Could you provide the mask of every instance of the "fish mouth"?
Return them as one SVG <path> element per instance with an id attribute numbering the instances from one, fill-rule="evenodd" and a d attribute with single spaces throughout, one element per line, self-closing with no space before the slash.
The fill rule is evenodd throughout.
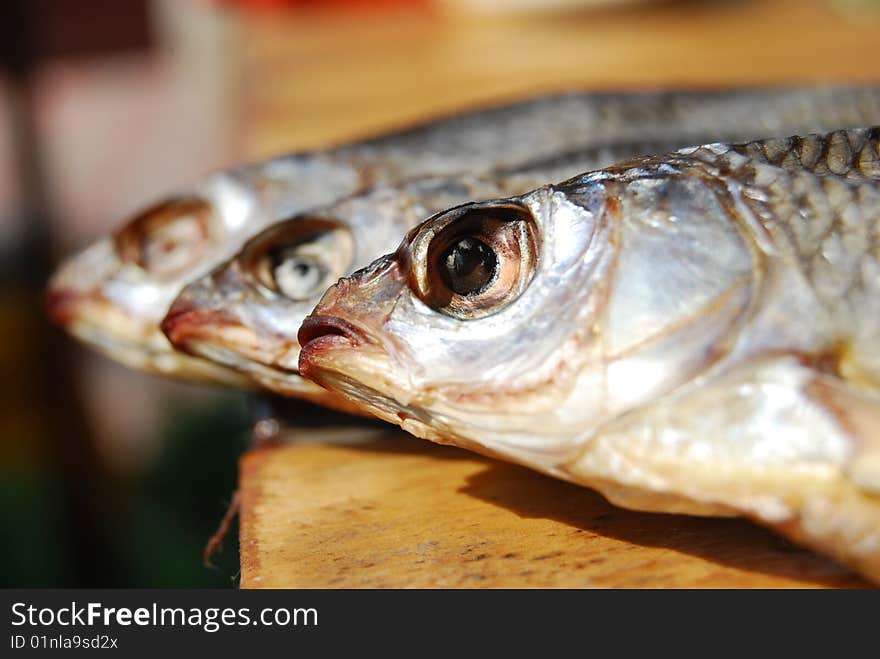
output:
<path id="1" fill-rule="evenodd" d="M 403 385 L 396 384 L 388 373 L 383 374 L 377 371 L 368 374 L 360 360 L 348 361 L 341 352 L 321 350 L 314 351 L 315 341 L 304 347 L 300 360 L 300 369 L 309 379 L 337 395 L 337 400 L 347 401 L 350 409 L 355 409 L 357 413 L 371 415 L 401 428 L 414 436 L 437 443 L 460 446 L 497 458 L 501 455 L 457 433 L 454 429 L 443 424 L 438 424 L 431 410 L 417 400 L 413 400 Z M 378 355 L 369 349 L 364 356 L 368 359 Z"/>
<path id="2" fill-rule="evenodd" d="M 148 352 L 147 346 L 151 345 L 160 334 L 146 322 L 120 309 L 97 291 L 86 292 L 67 288 L 54 289 L 47 291 L 45 302 L 45 309 L 48 316 L 53 322 L 84 341 L 99 348 L 112 345 L 127 350 Z"/>
<path id="3" fill-rule="evenodd" d="M 160 325 L 164 334 L 176 349 L 244 374 L 262 386 L 283 395 L 308 398 L 323 390 L 300 376 L 298 365 L 300 348 L 298 342 L 284 336 L 259 330 L 234 314 L 225 310 L 208 308 L 186 299 L 177 299 Z"/>
<path id="4" fill-rule="evenodd" d="M 77 320 L 84 301 L 89 296 L 85 296 L 81 293 L 66 289 L 59 290 L 49 290 L 46 295 L 45 302 L 45 309 L 48 316 L 53 322 L 61 327 L 67 328 Z"/>
<path id="5" fill-rule="evenodd" d="M 366 331 L 349 321 L 337 316 L 325 315 L 313 315 L 305 318 L 298 332 L 297 338 L 303 351 L 308 345 L 312 350 L 331 345 L 341 339 L 347 344 L 355 348 L 363 345 L 376 343 Z"/>
<path id="6" fill-rule="evenodd" d="M 181 375 L 201 381 L 248 387 L 252 385 L 240 375 L 207 361 L 174 351 L 156 324 L 146 322 L 121 310 L 98 293 L 63 289 L 52 289 L 47 292 L 45 304 L 47 314 L 52 321 L 95 350 L 133 369 L 173 376 Z"/>
<path id="7" fill-rule="evenodd" d="M 334 315 L 313 315 L 305 319 L 298 333 L 301 348 L 299 358 L 299 372 L 306 378 L 329 390 L 336 392 L 362 410 L 397 425 L 407 418 L 427 420 L 423 410 L 410 402 L 405 394 L 406 387 L 399 386 L 394 382 L 389 356 L 383 345 L 366 330 L 350 321 Z"/>
<path id="8" fill-rule="evenodd" d="M 496 458 L 532 464 L 530 451 L 506 440 L 492 425 L 463 408 L 443 388 L 427 386 L 409 376 L 405 352 L 392 353 L 384 336 L 379 341 L 349 321 L 335 316 L 316 315 L 306 320 L 299 334 L 302 345 L 299 361 L 299 370 L 302 376 L 350 401 L 352 405 L 390 423 L 397 425 L 415 436 L 437 443 L 454 445 Z M 549 470 L 559 459 L 554 449 L 550 458 L 540 457 Z"/>

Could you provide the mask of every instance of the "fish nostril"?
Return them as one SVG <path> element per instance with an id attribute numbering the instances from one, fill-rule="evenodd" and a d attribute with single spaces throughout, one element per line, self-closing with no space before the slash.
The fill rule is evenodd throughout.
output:
<path id="1" fill-rule="evenodd" d="M 309 316 L 302 323 L 297 336 L 300 346 L 305 347 L 310 341 L 329 336 L 341 336 L 346 338 L 356 345 L 364 343 L 372 343 L 368 336 L 359 328 L 347 321 L 334 316 Z"/>

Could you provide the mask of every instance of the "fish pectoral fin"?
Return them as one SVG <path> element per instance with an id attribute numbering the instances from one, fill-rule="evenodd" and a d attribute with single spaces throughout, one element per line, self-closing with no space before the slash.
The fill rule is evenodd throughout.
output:
<path id="1" fill-rule="evenodd" d="M 880 400 L 856 389 L 843 380 L 816 371 L 792 355 L 758 358 L 691 385 L 612 421 L 594 434 L 561 470 L 570 479 L 601 491 L 614 503 L 633 509 L 700 514 L 735 513 L 755 520 L 804 545 L 830 556 L 880 582 L 880 448 L 878 444 Z"/>
<path id="2" fill-rule="evenodd" d="M 841 430 L 850 441 L 850 454 L 843 466 L 843 471 L 855 486 L 880 497 L 880 397 L 857 389 L 837 378 L 819 374 L 808 387 L 808 393 L 835 418 Z"/>

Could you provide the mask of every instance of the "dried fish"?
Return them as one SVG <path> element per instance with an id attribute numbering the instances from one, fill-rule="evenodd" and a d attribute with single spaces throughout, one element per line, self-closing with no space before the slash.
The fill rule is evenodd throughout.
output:
<path id="1" fill-rule="evenodd" d="M 412 230 L 397 250 L 333 286 L 299 331 L 301 373 L 368 411 L 420 437 L 497 456 L 598 490 L 614 503 L 637 510 L 747 516 L 880 582 L 880 127 L 732 145 L 712 144 L 630 161 L 510 198 L 463 205 L 439 214 Z"/>
<path id="2" fill-rule="evenodd" d="M 551 167 L 564 161 L 567 154 L 661 141 L 683 145 L 712 134 L 714 139 L 733 139 L 868 123 L 880 116 L 880 90 L 873 87 L 681 93 L 573 94 L 549 97 L 446 119 L 391 135 L 330 150 L 297 154 L 215 174 L 131 219 L 114 236 L 104 238 L 63 263 L 49 285 L 48 312 L 58 323 L 89 345 L 132 367 L 182 377 L 214 380 L 243 385 L 246 381 L 229 369 L 173 351 L 158 327 L 183 285 L 206 274 L 239 251 L 245 241 L 270 224 L 367 190 L 423 176 L 488 175 L 514 176 L 519 168 L 545 161 Z"/>

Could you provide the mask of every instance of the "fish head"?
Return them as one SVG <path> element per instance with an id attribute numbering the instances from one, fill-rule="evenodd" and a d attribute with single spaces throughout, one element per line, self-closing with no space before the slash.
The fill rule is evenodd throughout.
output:
<path id="1" fill-rule="evenodd" d="M 225 372 L 215 366 L 175 352 L 160 331 L 159 324 L 174 297 L 186 281 L 202 271 L 258 210 L 254 191 L 232 177 L 216 175 L 194 193 L 174 197 L 152 206 L 134 216 L 113 235 L 101 239 L 62 263 L 49 282 L 46 309 L 54 321 L 92 347 L 133 368 L 173 375 L 241 384 L 241 378 Z"/>
<path id="2" fill-rule="evenodd" d="M 369 262 L 376 255 L 392 249 L 406 231 L 424 217 L 424 209 L 410 196 L 399 190 L 383 188 L 351 197 L 323 208 L 297 214 L 265 229 L 247 241 L 238 253 L 210 273 L 187 285 L 173 303 L 162 323 L 162 330 L 175 348 L 246 374 L 261 385 L 284 395 L 304 398 L 331 405 L 337 396 L 299 375 L 298 364 L 300 347 L 297 338 L 299 326 L 327 289 L 342 276 Z"/>
<path id="3" fill-rule="evenodd" d="M 437 215 L 411 231 L 397 250 L 331 287 L 299 331 L 301 373 L 418 436 L 553 470 L 601 423 L 657 395 L 682 385 L 703 369 L 730 343 L 753 297 L 753 252 L 744 233 L 731 222 L 729 206 L 703 178 L 678 177 L 641 167 L 634 172 L 597 173 L 505 200 L 468 204 Z"/>

